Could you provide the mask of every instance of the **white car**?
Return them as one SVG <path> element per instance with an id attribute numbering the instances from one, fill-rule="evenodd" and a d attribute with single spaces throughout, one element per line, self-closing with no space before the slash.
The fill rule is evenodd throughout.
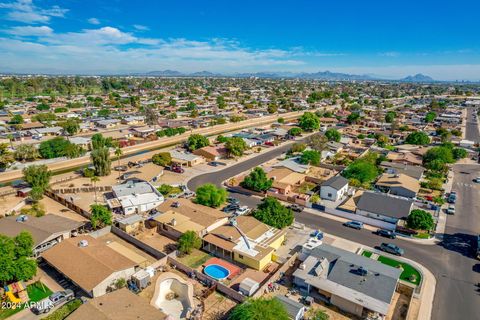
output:
<path id="1" fill-rule="evenodd" d="M 237 209 L 236 208 L 235 214 L 238 215 L 244 215 L 250 212 L 250 208 L 247 206 L 243 206 L 241 207 Z"/>
<path id="2" fill-rule="evenodd" d="M 473 179 L 473 182 L 478 183 L 480 183 L 480 177 L 476 177 L 478 178 Z"/>
<path id="3" fill-rule="evenodd" d="M 453 205 L 449 205 L 447 209 L 447 214 L 453 214 L 451 215 L 455 214 L 455 206 Z"/>

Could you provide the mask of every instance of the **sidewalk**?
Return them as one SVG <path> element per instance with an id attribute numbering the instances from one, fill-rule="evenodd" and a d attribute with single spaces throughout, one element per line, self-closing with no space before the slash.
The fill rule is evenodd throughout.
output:
<path id="1" fill-rule="evenodd" d="M 420 292 L 417 297 L 413 296 L 409 310 L 407 320 L 427 320 L 431 318 L 432 309 L 436 286 L 436 279 L 432 272 L 417 262 L 403 257 L 394 256 L 396 260 L 409 263 L 420 271 L 423 277 L 421 285 Z M 361 253 L 361 251 L 366 250 L 370 251 L 376 254 L 389 256 L 384 252 L 379 251 L 374 248 L 360 244 L 329 234 L 325 234 L 324 241 L 334 246 L 357 254 Z M 418 309 L 416 308 L 411 308 L 412 304 L 419 303 Z"/>

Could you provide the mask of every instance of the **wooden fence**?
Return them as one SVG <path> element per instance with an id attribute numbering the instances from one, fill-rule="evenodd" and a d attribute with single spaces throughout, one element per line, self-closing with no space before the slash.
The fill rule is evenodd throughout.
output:
<path id="1" fill-rule="evenodd" d="M 66 199 L 55 193 L 50 190 L 45 190 L 45 195 L 77 213 L 88 219 L 90 219 L 91 214 L 87 211 L 74 204 L 73 202 Z"/>
<path id="2" fill-rule="evenodd" d="M 112 233 L 142 250 L 149 254 L 157 259 L 161 259 L 165 257 L 167 255 L 166 254 L 158 250 L 139 240 L 120 229 L 112 225 L 111 229 Z"/>

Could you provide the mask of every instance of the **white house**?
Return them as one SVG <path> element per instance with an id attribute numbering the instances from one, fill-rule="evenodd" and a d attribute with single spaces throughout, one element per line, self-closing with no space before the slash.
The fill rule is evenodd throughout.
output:
<path id="1" fill-rule="evenodd" d="M 348 180 L 340 175 L 332 177 L 321 184 L 320 193 L 320 197 L 323 199 L 332 201 L 336 202 L 346 195 L 348 191 Z"/>
<path id="2" fill-rule="evenodd" d="M 107 203 L 111 210 L 120 209 L 125 214 L 129 214 L 146 212 L 157 207 L 164 202 L 164 197 L 158 190 L 149 183 L 144 181 L 138 182 L 129 181 L 124 184 L 113 186 L 112 189 L 115 198 L 107 200 Z"/>

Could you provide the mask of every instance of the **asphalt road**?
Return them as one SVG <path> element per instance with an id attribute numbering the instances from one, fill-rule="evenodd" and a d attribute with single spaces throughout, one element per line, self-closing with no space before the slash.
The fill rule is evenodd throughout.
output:
<path id="1" fill-rule="evenodd" d="M 475 236 L 480 233 L 480 185 L 472 182 L 475 177 L 480 176 L 480 165 L 456 165 L 453 188 L 458 194 L 458 200 L 456 206 L 456 215 L 447 217 L 447 226 L 442 243 L 435 245 L 421 245 L 401 239 L 388 240 L 405 249 L 405 257 L 421 263 L 433 273 L 437 280 L 437 284 L 432 315 L 432 319 L 437 320 L 468 319 L 480 319 L 480 294 L 475 285 L 480 282 L 480 261 L 474 258 L 473 252 Z M 355 242 L 374 247 L 386 240 L 366 230 L 358 231 L 344 227 L 340 222 L 305 212 L 296 213 L 296 221 L 304 224 L 309 227 L 322 230 L 327 233 L 333 234 Z M 238 164 L 228 167 L 223 170 L 198 176 L 189 181 L 188 186 L 191 190 L 195 190 L 197 186 L 209 182 L 220 186 L 223 181 L 242 172 L 252 168 L 278 156 L 289 148 L 289 144 Z M 253 208 L 261 201 L 258 197 L 234 194 L 243 204 Z"/>
<path id="2" fill-rule="evenodd" d="M 476 110 L 473 108 L 469 108 L 467 109 L 466 130 L 466 137 L 465 139 L 477 142 L 477 143 L 480 142 L 480 133 L 478 129 L 478 124 L 476 120 L 472 118 Z"/>

